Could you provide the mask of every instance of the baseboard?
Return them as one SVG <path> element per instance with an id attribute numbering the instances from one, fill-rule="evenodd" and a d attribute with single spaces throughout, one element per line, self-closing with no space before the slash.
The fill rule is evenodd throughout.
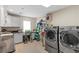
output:
<path id="1" fill-rule="evenodd" d="M 24 42 L 18 42 L 20 43 L 14 43 L 16 44 L 20 44 Z"/>

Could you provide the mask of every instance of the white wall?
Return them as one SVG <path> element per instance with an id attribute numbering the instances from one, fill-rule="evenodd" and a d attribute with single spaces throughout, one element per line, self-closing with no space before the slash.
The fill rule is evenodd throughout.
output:
<path id="1" fill-rule="evenodd" d="M 79 25 L 79 6 L 71 6 L 69 7 L 64 9 L 56 12 L 52 14 L 53 18 L 52 19 L 52 23 L 53 25 L 62 26 L 75 26 Z"/>

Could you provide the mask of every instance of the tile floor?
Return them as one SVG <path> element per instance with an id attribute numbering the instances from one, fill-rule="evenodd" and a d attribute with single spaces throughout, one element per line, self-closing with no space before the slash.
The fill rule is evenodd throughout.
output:
<path id="1" fill-rule="evenodd" d="M 32 43 L 28 42 L 27 44 L 22 43 L 20 44 L 16 44 L 16 48 L 15 46 L 16 50 L 15 53 L 46 53 L 48 52 L 44 49 L 46 48 L 42 46 L 41 42 L 33 41 Z"/>

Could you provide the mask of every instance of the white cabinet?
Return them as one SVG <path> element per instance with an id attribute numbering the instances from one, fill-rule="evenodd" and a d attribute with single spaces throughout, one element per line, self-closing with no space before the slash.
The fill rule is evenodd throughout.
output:
<path id="1" fill-rule="evenodd" d="M 0 20 L 0 26 L 5 26 L 5 20 Z"/>
<path id="2" fill-rule="evenodd" d="M 5 22 L 6 22 L 5 26 L 11 26 L 11 22 L 12 23 L 9 17 L 7 15 Z"/>
<path id="3" fill-rule="evenodd" d="M 23 21 L 21 16 L 16 16 L 8 15 L 7 21 L 7 25 L 9 25 L 15 27 L 20 27 L 22 30 L 22 25 Z"/>
<path id="4" fill-rule="evenodd" d="M 6 11 L 4 7 L 5 6 L 0 6 L 0 26 L 5 26 L 6 15 Z"/>
<path id="5" fill-rule="evenodd" d="M 3 6 L 1 6 L 0 9 L 0 26 L 10 26 L 11 21 L 10 20 L 8 16 L 7 9 Z"/>
<path id="6" fill-rule="evenodd" d="M 22 30 L 22 17 L 21 16 L 11 15 L 8 14 L 6 7 L 2 6 L 0 6 L 0 26 L 7 26 L 16 27 L 20 27 Z"/>
<path id="7" fill-rule="evenodd" d="M 22 42 L 23 38 L 23 33 L 14 33 L 14 41 L 15 43 L 19 43 Z"/>

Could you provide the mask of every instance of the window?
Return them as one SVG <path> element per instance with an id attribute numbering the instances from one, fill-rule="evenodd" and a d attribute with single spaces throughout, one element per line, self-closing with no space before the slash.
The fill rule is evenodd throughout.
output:
<path id="1" fill-rule="evenodd" d="M 31 21 L 23 21 L 23 32 L 27 31 L 31 31 Z"/>

